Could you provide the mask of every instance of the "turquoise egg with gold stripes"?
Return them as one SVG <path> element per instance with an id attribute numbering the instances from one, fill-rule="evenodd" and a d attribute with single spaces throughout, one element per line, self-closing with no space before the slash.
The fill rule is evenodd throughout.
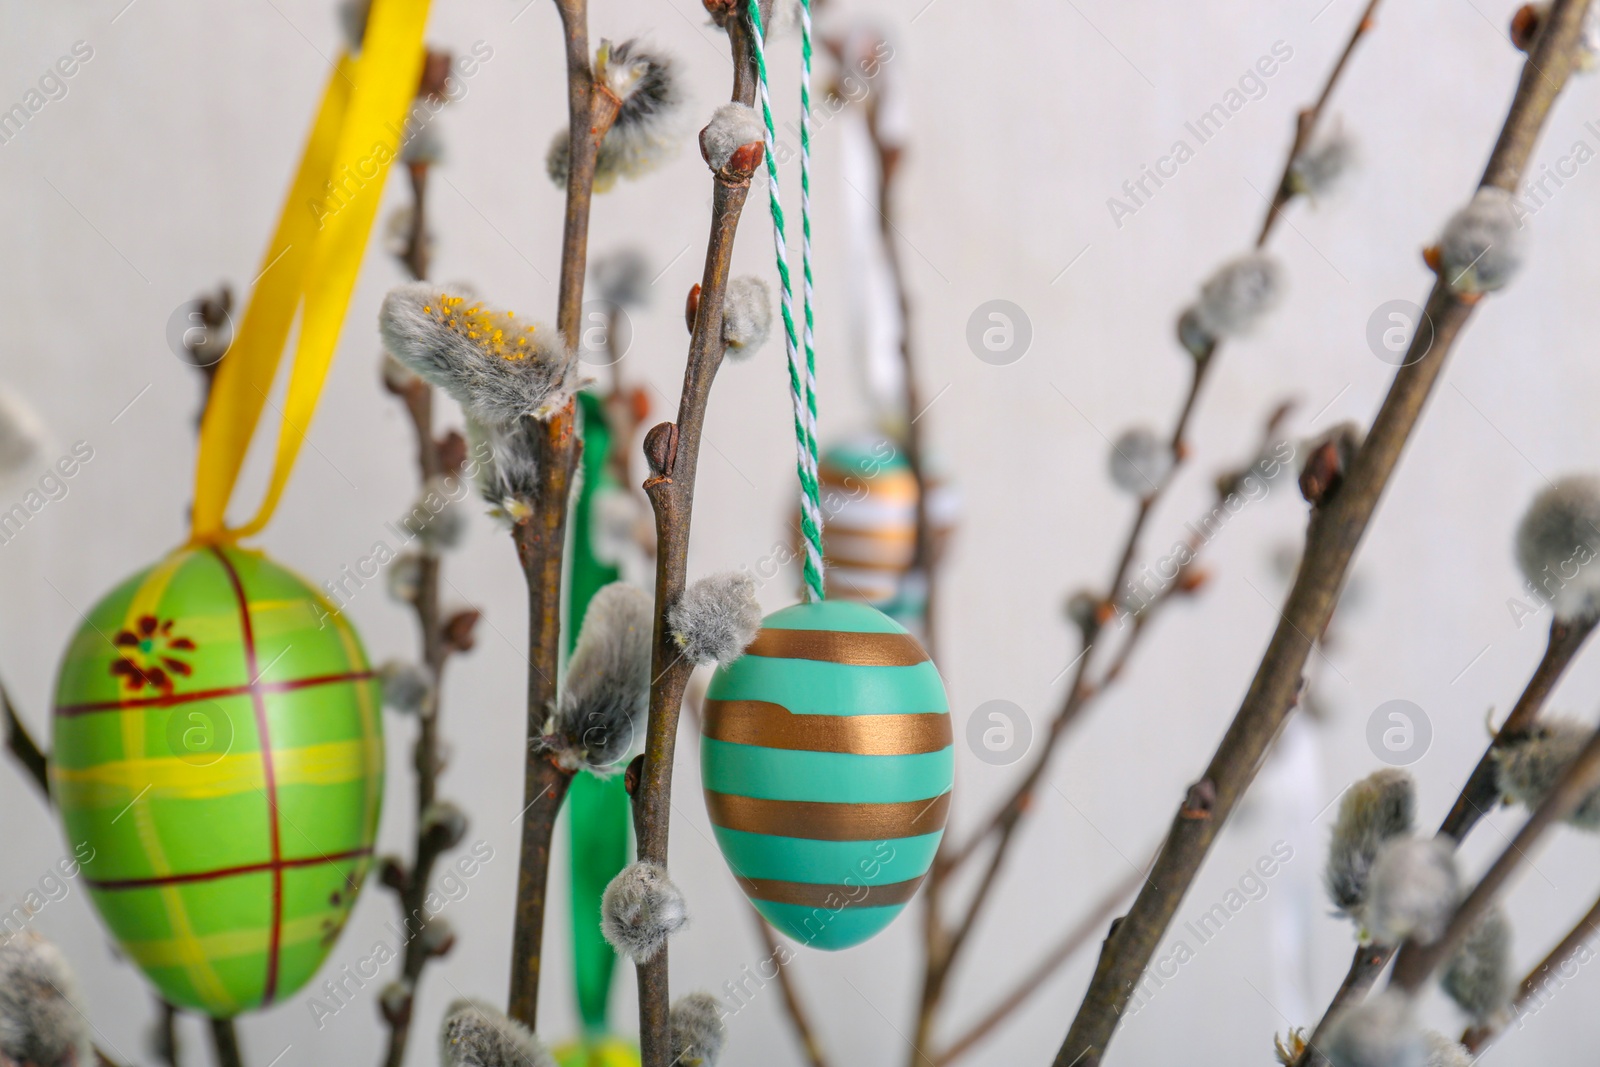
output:
<path id="1" fill-rule="evenodd" d="M 326 599 L 303 580 L 259 554 L 230 546 L 182 548 L 121 584 L 91 609 L 64 654 L 54 701 L 51 791 L 90 898 L 126 957 L 134 961 L 168 1002 L 217 1017 L 228 1017 L 287 997 L 308 982 L 320 967 L 346 922 L 371 861 L 384 780 L 381 694 L 356 633 Z"/>
<path id="2" fill-rule="evenodd" d="M 765 617 L 761 631 L 742 657 L 717 671 L 706 694 L 701 751 L 702 780 L 707 808 L 719 847 L 744 892 L 767 922 L 804 945 L 838 950 L 859 944 L 885 928 L 904 908 L 929 870 L 947 819 L 953 775 L 952 728 L 942 680 L 923 648 L 905 628 L 876 609 L 862 603 L 827 601 L 791 606 Z"/>

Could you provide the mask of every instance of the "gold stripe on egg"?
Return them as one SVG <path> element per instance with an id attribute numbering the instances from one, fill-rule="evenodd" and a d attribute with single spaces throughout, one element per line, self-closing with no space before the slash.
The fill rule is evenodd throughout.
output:
<path id="1" fill-rule="evenodd" d="M 818 487 L 838 489 L 850 495 L 850 499 L 867 499 L 877 502 L 892 502 L 915 501 L 917 489 L 915 478 L 908 471 L 868 478 L 852 471 L 831 469 L 825 466 L 818 470 Z"/>
<path id="2" fill-rule="evenodd" d="M 837 803 L 771 800 L 709 791 L 705 793 L 708 812 L 713 825 L 730 830 L 767 835 L 818 840 L 843 841 L 891 840 L 942 831 L 947 819 L 950 797 L 948 791 L 934 798 L 892 803 Z"/>
<path id="3" fill-rule="evenodd" d="M 813 660 L 860 666 L 909 666 L 927 661 L 929 657 L 918 641 L 907 633 L 870 633 L 818 630 L 763 628 L 745 654 L 764 657 Z"/>
<path id="4" fill-rule="evenodd" d="M 836 910 L 847 908 L 904 904 L 912 898 L 925 876 L 898 882 L 878 885 L 858 884 L 818 884 L 769 879 L 754 879 L 736 876 L 741 888 L 754 900 Z"/>
<path id="5" fill-rule="evenodd" d="M 778 704 L 756 700 L 710 700 L 705 701 L 703 730 L 706 737 L 721 741 L 779 749 L 874 755 L 908 755 L 940 751 L 952 744 L 952 727 L 948 713 L 919 713 L 846 716 L 821 714 L 799 715 Z"/>

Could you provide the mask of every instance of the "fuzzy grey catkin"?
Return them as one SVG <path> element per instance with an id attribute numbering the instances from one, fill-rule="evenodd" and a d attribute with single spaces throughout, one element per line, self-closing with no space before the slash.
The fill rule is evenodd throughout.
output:
<path id="1" fill-rule="evenodd" d="M 652 596 L 627 582 L 613 582 L 597 592 L 587 606 L 558 704 L 555 733 L 564 739 L 563 760 L 599 768 L 610 766 L 625 756 L 633 744 L 636 720 L 648 707 L 654 618 Z"/>
<path id="2" fill-rule="evenodd" d="M 1063 613 L 1065 618 L 1081 631 L 1089 632 L 1098 626 L 1100 611 L 1104 602 L 1100 596 L 1087 590 L 1079 590 L 1069 595 L 1063 605 Z"/>
<path id="3" fill-rule="evenodd" d="M 446 154 L 444 138 L 438 126 L 438 114 L 430 112 L 419 123 L 415 116 L 408 117 L 401 144 L 400 155 L 401 161 L 409 165 L 436 165 L 445 162 Z"/>
<path id="4" fill-rule="evenodd" d="M 1426 1052 L 1424 1067 L 1473 1067 L 1476 1059 L 1466 1048 L 1454 1040 L 1434 1031 L 1427 1031 L 1424 1036 Z"/>
<path id="5" fill-rule="evenodd" d="M 730 102 L 718 108 L 701 134 L 702 149 L 712 170 L 721 171 L 737 150 L 747 144 L 765 141 L 765 127 L 760 115 L 753 107 L 736 102 Z"/>
<path id="6" fill-rule="evenodd" d="M 618 44 L 603 41 L 596 57 L 596 76 L 621 102 L 617 116 L 598 147 L 593 188 L 596 193 L 607 192 L 619 179 L 637 177 L 654 169 L 675 151 L 682 137 L 679 122 L 684 95 L 674 61 L 632 39 Z M 566 186 L 570 161 L 570 134 L 565 129 L 556 133 L 546 154 L 546 172 L 557 187 Z"/>
<path id="7" fill-rule="evenodd" d="M 626 867 L 607 886 L 602 899 L 602 933 L 611 945 L 636 963 L 647 963 L 689 921 L 683 896 L 660 865 L 641 860 Z"/>
<path id="8" fill-rule="evenodd" d="M 772 323 L 772 302 L 769 288 L 763 279 L 753 276 L 743 276 L 728 281 L 723 307 L 722 336 L 728 357 L 735 359 L 747 357 L 759 349 L 767 341 Z"/>
<path id="9" fill-rule="evenodd" d="M 722 1008 L 716 997 L 704 992 L 695 992 L 682 997 L 673 1004 L 670 1011 L 670 1023 L 672 1062 L 677 1067 L 717 1067 L 727 1037 Z"/>
<path id="10" fill-rule="evenodd" d="M 432 551 L 458 548 L 467 531 L 467 517 L 464 509 L 459 506 L 456 498 L 460 488 L 459 483 L 436 476 L 426 482 L 411 509 L 400 521 L 400 525 Z"/>
<path id="11" fill-rule="evenodd" d="M 457 804 L 448 800 L 435 800 L 423 810 L 420 820 L 420 829 L 423 836 L 429 838 L 431 844 L 436 846 L 442 851 L 457 847 L 465 837 L 469 826 L 467 816 Z"/>
<path id="12" fill-rule="evenodd" d="M 633 177 L 654 168 L 676 148 L 680 132 L 679 121 L 684 95 L 676 64 L 671 58 L 635 39 L 610 46 L 604 63 L 599 65 L 601 79 L 621 101 L 617 116 L 604 142 L 617 162 L 620 174 Z"/>
<path id="13" fill-rule="evenodd" d="M 1549 604 L 1558 619 L 1568 622 L 1593 618 L 1600 613 L 1600 493 L 1600 478 L 1587 475 L 1564 476 L 1537 494 L 1517 527 L 1514 550 L 1518 565 L 1536 597 Z"/>
<path id="14" fill-rule="evenodd" d="M 760 629 L 762 619 L 754 579 L 745 572 L 729 571 L 703 577 L 691 584 L 667 613 L 668 628 L 687 659 L 699 666 L 725 665 L 738 658 L 755 638 Z"/>
<path id="15" fill-rule="evenodd" d="M 0 1062 L 28 1067 L 88 1067 L 96 1062 L 86 1016 L 81 1010 L 75 977 L 60 950 L 29 929 L 0 940 Z"/>
<path id="16" fill-rule="evenodd" d="M 1532 811 L 1542 804 L 1561 777 L 1593 735 L 1595 728 L 1572 720 L 1548 718 L 1535 725 L 1529 736 L 1493 752 L 1499 790 L 1511 802 L 1520 804 Z M 1600 789 L 1587 795 L 1566 821 L 1571 825 L 1586 830 L 1600 830 Z"/>
<path id="17" fill-rule="evenodd" d="M 385 661 L 378 669 L 377 674 L 381 686 L 383 704 L 396 711 L 407 714 L 416 714 L 422 711 L 431 695 L 432 687 L 428 677 L 421 667 L 413 663 L 396 659 Z"/>
<path id="18" fill-rule="evenodd" d="M 1422 943 L 1431 943 L 1443 933 L 1458 899 L 1461 888 L 1453 851 L 1450 845 L 1435 838 L 1403 837 L 1393 839 L 1380 850 L 1372 868 L 1369 885 L 1369 898 L 1363 912 L 1364 925 L 1372 939 L 1380 944 L 1395 945 L 1410 937 Z"/>
<path id="19" fill-rule="evenodd" d="M 456 942 L 456 934 L 452 924 L 444 916 L 435 915 L 428 917 L 419 937 L 421 950 L 430 956 L 441 957 L 449 954 Z"/>
<path id="20" fill-rule="evenodd" d="M 1412 833 L 1415 813 L 1415 785 L 1408 772 L 1395 768 L 1385 768 L 1353 784 L 1343 796 L 1332 832 L 1324 880 L 1331 901 L 1340 912 L 1357 918 L 1367 898 L 1370 872 L 1378 853 L 1389 840 Z"/>
<path id="21" fill-rule="evenodd" d="M 422 561 L 419 555 L 407 552 L 395 557 L 386 568 L 386 588 L 390 597 L 400 603 L 415 603 L 420 593 L 422 577 Z"/>
<path id="22" fill-rule="evenodd" d="M 338 13 L 341 30 L 345 39 L 347 49 L 352 53 L 360 52 L 369 16 L 371 0 L 342 0 L 339 6 Z"/>
<path id="23" fill-rule="evenodd" d="M 526 415 L 542 419 L 564 406 L 577 386 L 576 362 L 552 327 L 517 319 L 513 312 L 495 311 L 426 283 L 414 283 L 393 288 L 383 302 L 378 321 L 385 346 L 401 362 L 457 400 L 472 417 L 487 425 L 507 425 Z"/>
<path id="24" fill-rule="evenodd" d="M 591 276 L 601 298 L 615 307 L 623 308 L 643 306 L 648 300 L 652 272 L 645 254 L 637 247 L 624 247 L 594 259 L 590 267 Z"/>
<path id="25" fill-rule="evenodd" d="M 1454 291 L 1464 294 L 1478 294 L 1502 289 L 1511 282 L 1520 269 L 1524 256 L 1523 233 L 1512 195 L 1496 186 L 1478 189 L 1470 202 L 1448 219 L 1437 245 L 1439 268 L 1442 278 Z"/>
<path id="26" fill-rule="evenodd" d="M 1322 136 L 1297 155 L 1291 169 L 1291 184 L 1296 191 L 1314 198 L 1329 196 L 1339 189 L 1359 161 L 1355 141 L 1339 127 Z"/>
<path id="27" fill-rule="evenodd" d="M 472 454 L 478 457 L 473 476 L 481 497 L 490 504 L 492 514 L 511 522 L 520 522 L 532 513 L 531 503 L 537 496 L 541 488 L 536 435 L 542 432 L 542 426 L 524 419 L 505 425 L 487 425 L 469 416 L 466 421 L 468 443 Z"/>
<path id="28" fill-rule="evenodd" d="M 1285 274 L 1280 264 L 1265 252 L 1249 252 L 1225 263 L 1204 282 L 1194 309 L 1198 326 L 1209 337 L 1223 339 L 1250 334 L 1282 300 L 1286 286 Z"/>
<path id="29" fill-rule="evenodd" d="M 556 1067 L 556 1061 L 537 1038 L 524 1026 L 484 1001 L 461 999 L 451 1004 L 446 1013 L 440 1033 L 440 1067 Z"/>
<path id="30" fill-rule="evenodd" d="M 1171 472 L 1173 464 L 1172 449 L 1152 430 L 1143 426 L 1131 428 L 1120 435 L 1112 445 L 1108 458 L 1108 469 L 1112 482 L 1120 489 L 1142 499 L 1155 493 Z"/>
<path id="31" fill-rule="evenodd" d="M 0 388 L 0 479 L 15 475 L 36 462 L 43 451 L 44 431 L 42 423 L 32 409 L 17 396 L 4 388 Z"/>
<path id="32" fill-rule="evenodd" d="M 1201 322 L 1197 308 L 1192 306 L 1180 313 L 1177 321 L 1176 332 L 1181 346 L 1191 355 L 1197 359 L 1205 358 L 1216 342 L 1215 338 L 1209 334 Z"/>
<path id="33" fill-rule="evenodd" d="M 1512 989 L 1511 960 L 1511 926 L 1503 908 L 1497 906 L 1485 913 L 1447 963 L 1440 978 L 1442 990 L 1478 1025 L 1487 1023 L 1509 1006 Z"/>
<path id="34" fill-rule="evenodd" d="M 1344 1010 L 1330 1022 L 1326 1035 L 1320 1043 L 1320 1050 L 1334 1067 L 1428 1067 L 1429 1045 L 1424 1034 L 1415 1024 L 1409 999 L 1399 992 L 1386 990 Z"/>

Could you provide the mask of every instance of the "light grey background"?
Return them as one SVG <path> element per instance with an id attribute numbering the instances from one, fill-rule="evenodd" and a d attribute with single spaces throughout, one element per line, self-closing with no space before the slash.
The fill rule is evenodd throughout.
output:
<path id="1" fill-rule="evenodd" d="M 1065 593 L 1105 577 L 1133 506 L 1104 477 L 1106 439 L 1138 420 L 1164 426 L 1187 381 L 1170 323 L 1206 273 L 1254 236 L 1298 107 L 1313 97 L 1358 11 L 1356 0 L 1172 2 L 912 0 L 869 7 L 893 36 L 911 140 L 898 225 L 915 294 L 927 426 L 964 496 L 964 517 L 948 573 L 941 659 L 958 727 L 985 700 L 1013 700 L 1043 729 L 1075 650 L 1058 612 Z M 195 378 L 163 341 L 168 314 L 202 287 L 252 278 L 338 36 L 327 0 L 66 1 L 0 6 L 0 107 L 10 107 L 79 39 L 95 56 L 0 154 L 2 381 L 31 399 L 53 430 L 52 455 L 87 440 L 95 457 L 14 542 L 0 547 L 0 670 L 32 724 L 44 724 L 58 654 L 86 608 L 115 582 L 180 541 L 191 476 Z M 1485 712 L 1508 707 L 1542 649 L 1543 616 L 1516 625 L 1509 541 L 1518 512 L 1548 476 L 1596 466 L 1597 176 L 1585 167 L 1532 220 L 1533 260 L 1513 290 L 1489 302 L 1467 333 L 1375 520 L 1357 564 L 1364 593 L 1316 678 L 1329 719 L 1293 733 L 1212 855 L 1161 952 L 1280 840 L 1294 859 L 1119 1032 L 1113 1063 L 1269 1063 L 1272 1032 L 1312 1021 L 1343 974 L 1353 941 L 1316 889 L 1330 803 L 1349 780 L 1380 765 L 1365 743 L 1367 716 L 1385 700 L 1410 699 L 1428 713 L 1435 739 L 1416 769 L 1422 821 L 1436 822 L 1483 747 Z M 1419 250 L 1476 182 L 1521 68 L 1503 33 L 1512 0 L 1390 0 L 1332 107 L 1363 147 L 1364 165 L 1342 198 L 1293 208 L 1272 243 L 1292 278 L 1289 300 L 1258 337 L 1224 351 L 1192 434 L 1194 460 L 1149 529 L 1147 553 L 1165 549 L 1207 501 L 1210 475 L 1251 448 L 1262 413 L 1285 394 L 1300 399 L 1295 430 L 1371 415 L 1391 375 L 1363 339 L 1372 309 L 1428 289 Z M 986 1008 L 1045 944 L 1152 847 L 1234 711 L 1275 621 L 1284 586 L 1271 558 L 1302 529 L 1304 506 L 1288 488 L 1236 517 L 1208 553 L 1211 585 L 1161 620 L 1124 683 L 1070 735 L 953 988 L 950 1033 Z M 549 3 L 439 1 L 428 38 L 461 51 L 487 41 L 494 55 L 441 122 L 453 156 L 434 185 L 438 278 L 472 280 L 489 300 L 546 318 L 553 313 L 561 198 L 543 175 L 543 152 L 564 114 L 557 19 Z M 465 549 L 447 563 L 451 598 L 484 610 L 478 651 L 453 665 L 444 699 L 454 758 L 443 784 L 496 854 L 448 916 L 461 935 L 455 954 L 427 972 L 411 1064 L 432 1063 L 434 1023 L 455 992 L 501 999 L 506 985 L 520 787 L 523 597 L 510 544 L 478 516 Z M 318 420 L 264 548 L 318 582 L 367 552 L 412 495 L 409 427 L 376 381 L 376 306 L 402 273 L 380 253 L 366 264 Z M 701 466 L 691 571 L 752 564 L 782 541 L 794 491 L 782 353 L 772 346 L 716 383 Z M 710 182 L 689 145 L 661 172 L 596 200 L 593 250 L 640 243 L 663 271 L 626 368 L 675 399 L 685 347 L 681 300 L 701 270 Z M 804 952 L 795 972 L 837 1064 L 904 1063 L 915 992 L 918 922 L 911 913 L 870 944 L 836 956 Z M 696 920 L 672 951 L 674 988 L 716 991 L 763 955 L 737 889 L 710 843 L 688 728 L 680 745 L 672 860 Z M 817 136 L 818 343 L 825 437 L 862 427 L 867 418 L 847 304 L 863 208 L 840 167 L 848 120 Z M 136 971 L 116 962 L 81 890 L 36 920 L 75 960 L 106 1046 L 139 1061 L 152 1004 Z M 1588 908 L 1600 879 L 1600 842 L 1559 831 L 1512 891 L 1519 967 L 1531 964 Z M 595 4 L 594 37 L 644 33 L 682 59 L 693 93 L 691 132 L 726 94 L 726 48 L 693 0 Z M 316 1030 L 303 995 L 240 1024 L 252 1065 L 366 1063 L 379 1057 L 380 1021 L 364 1002 Z M 1279 40 L 1294 54 L 1251 102 L 1119 230 L 1105 204 Z M 0 771 L 0 900 L 9 908 L 64 852 L 58 830 L 13 767 Z M 1588 968 L 1487 1062 L 1586 1063 L 1600 1031 Z M 1041 1063 L 1054 1052 L 1093 966 L 1093 946 L 1047 985 L 974 1062 Z M 981 363 L 964 344 L 968 315 L 991 298 L 1019 304 L 1032 321 L 1033 348 L 1011 367 Z M 729 1064 L 800 1063 L 771 988 L 733 1019 Z M 1600 81 L 1576 80 L 1534 158 L 1552 164 L 1579 140 L 1600 148 Z M 549 1039 L 573 1032 L 562 877 L 556 875 L 542 1016 Z M 953 832 L 962 836 L 1019 773 L 959 752 Z M 376 659 L 413 649 L 411 620 L 374 587 L 349 608 Z M 391 720 L 388 810 L 381 845 L 397 850 L 409 836 L 408 728 Z M 366 893 L 330 966 L 363 957 L 396 911 L 391 894 Z M 1591 653 L 1556 694 L 1556 708 L 1592 717 L 1600 667 Z M 737 252 L 741 269 L 771 274 L 765 213 L 751 206 Z M 1479 871 L 1520 821 L 1501 811 L 1472 837 L 1463 862 Z M 793 58 L 774 63 L 779 109 L 794 115 Z M 615 1016 L 631 1030 L 633 979 L 623 967 Z M 1431 993 L 1429 1023 L 1458 1031 L 1461 1018 Z M 257 456 L 240 498 L 253 500 L 265 471 Z M 786 582 L 762 590 L 768 610 L 792 596 Z M 835 0 L 839 20 L 869 9 Z M 191 1024 L 189 1063 L 204 1062 Z"/>

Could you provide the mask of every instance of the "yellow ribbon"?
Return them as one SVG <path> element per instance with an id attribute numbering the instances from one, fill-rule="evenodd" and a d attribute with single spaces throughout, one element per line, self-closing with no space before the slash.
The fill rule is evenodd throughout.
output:
<path id="1" fill-rule="evenodd" d="M 342 55 L 330 79 L 233 344 L 218 370 L 200 433 L 190 542 L 230 541 L 256 533 L 270 520 L 309 428 L 333 355 L 391 162 L 397 157 L 406 114 L 416 94 L 424 59 L 422 40 L 429 0 L 373 0 L 360 56 Z M 297 309 L 303 311 L 268 490 L 254 517 L 240 528 L 226 526 L 225 513 L 248 448 L 269 396 Z"/>

